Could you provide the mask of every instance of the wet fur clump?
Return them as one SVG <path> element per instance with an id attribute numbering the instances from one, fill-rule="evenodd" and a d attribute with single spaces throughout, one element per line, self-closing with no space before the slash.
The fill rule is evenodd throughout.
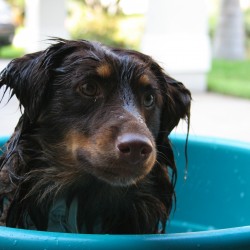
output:
<path id="1" fill-rule="evenodd" d="M 176 167 L 170 140 L 168 136 L 181 119 L 187 119 L 189 125 L 191 95 L 184 85 L 167 75 L 151 57 L 135 51 L 111 48 L 98 43 L 83 40 L 73 41 L 58 39 L 45 51 L 29 54 L 14 60 L 0 74 L 0 87 L 4 87 L 19 99 L 23 112 L 13 134 L 4 147 L 0 162 L 0 224 L 12 227 L 52 231 L 85 233 L 136 234 L 163 233 L 175 198 L 174 187 L 176 179 Z"/>

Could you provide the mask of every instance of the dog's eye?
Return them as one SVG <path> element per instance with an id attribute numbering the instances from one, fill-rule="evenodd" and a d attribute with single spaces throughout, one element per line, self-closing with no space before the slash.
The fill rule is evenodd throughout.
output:
<path id="1" fill-rule="evenodd" d="M 99 92 L 97 84 L 93 83 L 86 83 L 84 84 L 79 86 L 79 91 L 86 96 L 91 97 L 97 96 L 98 94 L 98 90 Z"/>
<path id="2" fill-rule="evenodd" d="M 155 96 L 152 94 L 148 94 L 144 96 L 143 105 L 147 108 L 152 107 L 154 105 L 155 101 Z"/>

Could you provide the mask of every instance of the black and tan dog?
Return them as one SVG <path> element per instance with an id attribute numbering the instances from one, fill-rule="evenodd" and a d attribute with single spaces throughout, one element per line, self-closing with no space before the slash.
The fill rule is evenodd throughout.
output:
<path id="1" fill-rule="evenodd" d="M 190 102 L 191 98 L 190 93 L 183 85 L 165 74 L 158 64 L 147 55 L 134 51 L 110 48 L 95 42 L 81 41 L 58 40 L 46 50 L 32 54 L 13 60 L 0 75 L 0 86 L 11 90 L 11 95 L 16 95 L 23 109 L 23 113 L 12 136 L 5 146 L 3 154 L 0 159 L 0 200 L 1 220 L 6 226 L 31 229 L 54 231 L 89 233 L 135 234 L 163 233 L 175 198 L 174 187 L 176 176 L 176 168 L 172 149 L 168 136 L 181 118 L 187 118 L 189 123 Z"/>

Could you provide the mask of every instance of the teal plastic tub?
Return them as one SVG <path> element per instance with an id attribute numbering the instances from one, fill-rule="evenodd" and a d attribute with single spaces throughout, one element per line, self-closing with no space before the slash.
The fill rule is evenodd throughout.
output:
<path id="1" fill-rule="evenodd" d="M 178 250 L 195 249 L 231 249 L 250 250 L 250 244 L 250 144 L 210 138 L 196 137 L 190 137 L 188 147 L 189 162 L 187 180 L 185 177 L 185 155 L 184 150 L 185 140 L 185 136 L 172 136 L 173 143 L 179 174 L 176 188 L 177 198 L 176 209 L 172 214 L 171 219 L 167 226 L 168 233 L 164 235 L 96 235 L 55 233 L 16 229 L 0 227 L 0 249 L 30 249 L 34 250 L 55 249 L 88 249 L 92 250 L 101 249 L 141 249 L 145 250 L 158 249 Z M 7 138 L 2 138 L 0 144 L 3 144 Z"/>

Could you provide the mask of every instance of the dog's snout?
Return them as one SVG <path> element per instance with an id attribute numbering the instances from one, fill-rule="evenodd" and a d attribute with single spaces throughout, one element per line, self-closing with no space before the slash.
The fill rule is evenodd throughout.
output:
<path id="1" fill-rule="evenodd" d="M 137 134 L 128 133 L 118 137 L 117 143 L 117 147 L 119 151 L 119 155 L 121 159 L 126 161 L 130 163 L 131 164 L 137 164 L 141 162 L 146 160 L 152 152 L 153 148 L 151 141 L 145 136 Z"/>

